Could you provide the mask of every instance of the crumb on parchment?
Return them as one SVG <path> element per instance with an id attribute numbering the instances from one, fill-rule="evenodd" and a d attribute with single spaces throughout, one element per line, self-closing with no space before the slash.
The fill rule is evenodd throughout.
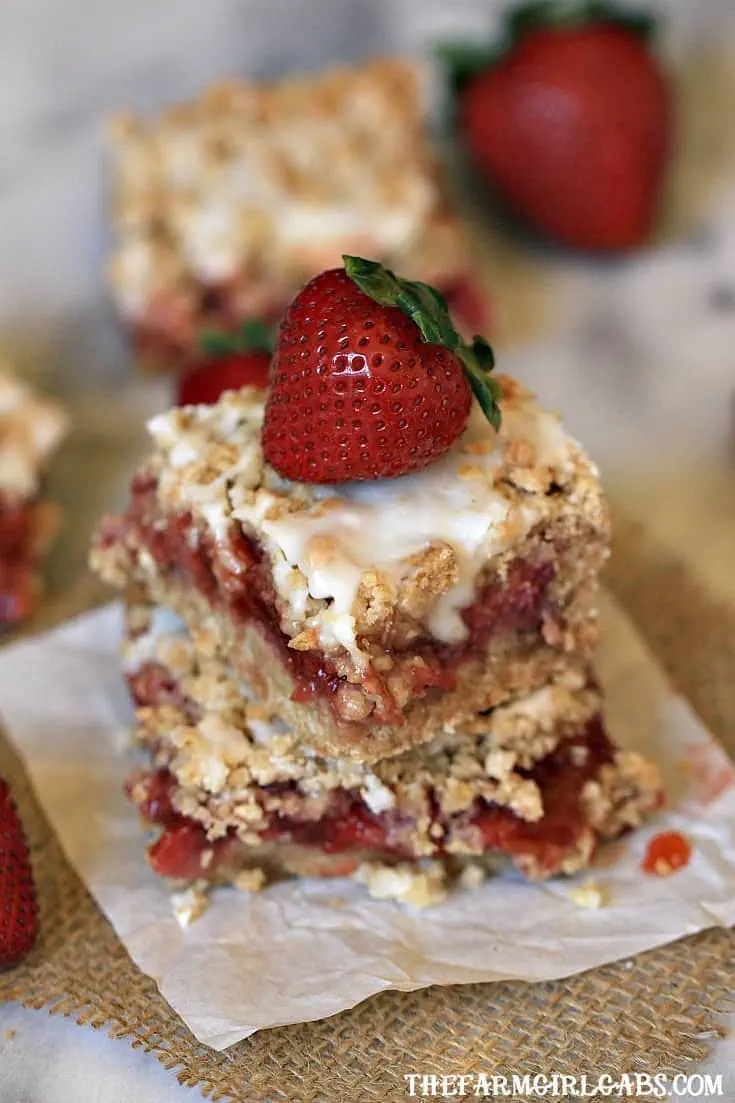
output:
<path id="1" fill-rule="evenodd" d="M 479 888 L 487 878 L 488 874 L 488 869 L 479 863 L 475 862 L 469 862 L 462 870 L 459 877 L 459 883 L 462 888 L 470 890 Z"/>
<path id="2" fill-rule="evenodd" d="M 266 880 L 266 874 L 264 870 L 260 868 L 243 869 L 232 877 L 232 884 L 240 891 L 249 893 L 258 892 L 265 886 Z"/>
<path id="3" fill-rule="evenodd" d="M 448 895 L 448 881 L 446 871 L 440 862 L 427 862 L 418 867 L 407 862 L 392 866 L 377 862 L 366 862 L 359 867 L 354 876 L 356 880 L 366 886 L 371 897 L 384 900 L 390 899 L 419 908 L 434 906 L 445 900 Z"/>
<path id="4" fill-rule="evenodd" d="M 593 881 L 587 881 L 581 885 L 570 889 L 568 893 L 569 898 L 580 908 L 591 909 L 599 909 L 606 906 L 609 901 L 609 892 L 606 887 Z"/>
<path id="5" fill-rule="evenodd" d="M 201 884 L 197 883 L 180 892 L 172 894 L 172 904 L 175 917 L 183 930 L 203 915 L 209 905 L 209 893 Z"/>

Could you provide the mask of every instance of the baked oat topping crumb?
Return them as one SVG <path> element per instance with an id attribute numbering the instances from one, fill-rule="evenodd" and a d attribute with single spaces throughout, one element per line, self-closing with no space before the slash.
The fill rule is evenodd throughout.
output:
<path id="1" fill-rule="evenodd" d="M 478 888 L 484 883 L 488 876 L 488 869 L 477 862 L 467 862 L 461 870 L 458 880 L 461 887 L 467 890 L 473 890 Z"/>
<path id="2" fill-rule="evenodd" d="M 201 917 L 208 908 L 210 901 L 209 891 L 206 882 L 198 882 L 181 891 L 173 894 L 171 898 L 174 914 L 179 924 L 184 929 Z"/>
<path id="3" fill-rule="evenodd" d="M 261 891 L 267 882 L 267 876 L 264 870 L 259 868 L 241 870 L 232 877 L 232 884 L 241 891 L 249 893 L 253 893 Z"/>
<path id="4" fill-rule="evenodd" d="M 516 756 L 513 751 L 505 750 L 493 750 L 486 756 L 484 765 L 486 774 L 492 778 L 500 780 L 507 776 L 513 769 L 516 763 Z"/>
<path id="5" fill-rule="evenodd" d="M 376 815 L 395 807 L 396 801 L 395 793 L 387 786 L 383 784 L 375 774 L 368 774 L 360 791 L 362 798 L 369 809 Z"/>
<path id="6" fill-rule="evenodd" d="M 355 880 L 365 885 L 372 898 L 382 900 L 392 900 L 418 908 L 431 907 L 443 902 L 448 896 L 449 887 L 447 871 L 440 861 L 427 861 L 419 866 L 407 863 L 391 866 L 376 862 L 362 863 L 354 875 Z"/>
<path id="7" fill-rule="evenodd" d="M 481 467 L 472 463 L 463 463 L 458 467 L 457 472 L 459 478 L 464 480 L 482 478 L 483 476 L 483 472 Z"/>
<path id="8" fill-rule="evenodd" d="M 639 826 L 645 816 L 657 806 L 662 788 L 660 772 L 655 764 L 636 752 L 628 750 L 617 750 L 614 763 L 604 764 L 597 778 L 586 783 L 582 795 L 590 823 L 603 837 L 614 837 L 625 830 Z"/>
<path id="9" fill-rule="evenodd" d="M 334 560 L 339 553 L 339 547 L 336 541 L 328 535 L 320 534 L 309 540 L 306 546 L 306 559 L 311 569 L 324 567 Z M 322 516 L 321 511 L 317 516 Z"/>
<path id="10" fill-rule="evenodd" d="M 508 463 L 522 467 L 529 468 L 533 467 L 536 461 L 536 455 L 534 447 L 531 441 L 519 437 L 509 441 L 505 447 L 505 458 Z"/>
<path id="11" fill-rule="evenodd" d="M 341 686 L 336 695 L 335 708 L 341 719 L 347 722 L 357 722 L 365 719 L 370 715 L 372 708 L 370 701 L 362 691 L 356 687 Z"/>
<path id="12" fill-rule="evenodd" d="M 312 628 L 303 631 L 288 641 L 288 646 L 292 649 L 302 651 L 307 651 L 315 649 L 319 646 L 319 639 L 317 631 Z"/>
<path id="13" fill-rule="evenodd" d="M 565 857 L 561 865 L 560 872 L 567 875 L 572 875 L 588 867 L 597 849 L 598 841 L 596 834 L 591 828 L 585 828 L 578 838 L 575 849 Z M 545 876 L 542 872 L 535 870 L 529 870 L 527 875 L 537 878 Z"/>
<path id="14" fill-rule="evenodd" d="M 486 456 L 493 452 L 496 446 L 496 441 L 493 439 L 482 439 L 478 440 L 471 440 L 462 444 L 462 451 L 467 454 L 473 456 Z"/>
<path id="15" fill-rule="evenodd" d="M 584 766 L 589 756 L 589 748 L 583 745 L 575 744 L 570 748 L 570 757 L 574 765 L 579 767 Z"/>
<path id="16" fill-rule="evenodd" d="M 609 900 L 609 891 L 607 887 L 590 880 L 578 886 L 569 889 L 568 896 L 578 907 L 586 909 L 599 909 L 605 906 Z"/>
<path id="17" fill-rule="evenodd" d="M 504 399 L 512 401 L 518 399 L 523 400 L 532 397 L 532 393 L 519 382 L 516 378 L 506 374 L 501 373 L 495 376 L 495 377 L 503 393 Z"/>

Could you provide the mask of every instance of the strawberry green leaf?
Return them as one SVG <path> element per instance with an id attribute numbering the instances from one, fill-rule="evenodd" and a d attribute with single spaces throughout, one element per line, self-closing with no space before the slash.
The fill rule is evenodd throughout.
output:
<path id="1" fill-rule="evenodd" d="M 245 321 L 240 328 L 234 332 L 206 331 L 199 336 L 199 348 L 207 357 L 218 358 L 245 352 L 260 351 L 272 353 L 275 343 L 275 329 L 260 319 L 255 318 Z"/>
<path id="2" fill-rule="evenodd" d="M 513 49 L 525 35 L 535 30 L 552 27 L 577 27 L 599 22 L 609 23 L 622 28 L 647 42 L 654 36 L 657 21 L 650 13 L 642 9 L 626 9 L 609 0 L 531 0 L 512 9 L 507 13 L 501 32 L 494 42 L 449 42 L 440 44 L 434 51 L 444 70 L 449 90 L 455 97 L 476 76 L 497 64 L 501 58 Z"/>
<path id="3" fill-rule="evenodd" d="M 457 349 L 456 353 L 462 362 L 469 382 L 475 396 L 487 419 L 496 430 L 500 429 L 501 415 L 499 403 L 502 396 L 502 390 L 497 380 L 490 375 L 494 364 L 494 355 L 492 349 L 485 339 L 476 335 L 470 347 L 464 345 Z"/>
<path id="4" fill-rule="evenodd" d="M 646 40 L 651 36 L 655 28 L 655 20 L 651 14 L 642 10 L 627 10 L 608 0 L 532 0 L 508 12 L 506 23 L 506 35 L 509 47 L 515 44 L 519 38 L 533 30 L 549 27 L 568 27 L 603 22 L 619 26 Z"/>
<path id="5" fill-rule="evenodd" d="M 343 258 L 346 272 L 360 290 L 382 306 L 399 308 L 415 323 L 426 343 L 440 345 L 455 353 L 462 365 L 470 385 L 487 419 L 497 430 L 500 426 L 501 414 L 499 403 L 502 394 L 499 384 L 491 375 L 495 363 L 492 348 L 483 337 L 475 336 L 471 345 L 465 344 L 453 325 L 446 300 L 436 289 L 426 283 L 402 279 L 378 262 L 346 255 Z"/>
<path id="6" fill-rule="evenodd" d="M 474 77 L 491 67 L 497 59 L 497 51 L 487 44 L 481 44 L 458 42 L 448 42 L 439 45 L 435 52 L 438 60 L 445 72 L 450 89 L 456 95 Z"/>
<path id="7" fill-rule="evenodd" d="M 198 346 L 201 351 L 206 357 L 216 358 L 230 355 L 234 349 L 235 339 L 234 335 L 213 331 L 205 331 L 198 337 Z"/>
<path id="8" fill-rule="evenodd" d="M 239 331 L 240 337 L 249 349 L 272 352 L 275 346 L 276 330 L 275 326 L 266 322 L 259 318 L 251 318 L 242 325 Z"/>

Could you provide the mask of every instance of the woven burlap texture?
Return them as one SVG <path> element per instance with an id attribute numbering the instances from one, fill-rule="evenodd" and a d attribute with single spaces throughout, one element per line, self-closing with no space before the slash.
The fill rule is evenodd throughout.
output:
<path id="1" fill-rule="evenodd" d="M 731 997 L 735 972 L 735 939 L 730 931 L 715 929 L 635 958 L 561 981 L 531 985 L 517 982 L 430 989 L 412 993 L 385 993 L 326 1021 L 264 1031 L 218 1054 L 199 1043 L 159 994 L 153 981 L 138 971 L 66 860 L 40 812 L 16 758 L 6 743 L 0 745 L 0 772 L 9 774 L 28 830 L 40 894 L 42 939 L 24 965 L 0 975 L 0 997 L 66 1014 L 151 1052 L 185 1084 L 196 1085 L 211 1099 L 263 1103 L 338 1103 L 407 1099 L 407 1073 L 620 1073 L 643 1070 L 674 1073 L 705 1057 L 704 1035 L 716 1028 L 716 1016 Z M 667 558 L 639 528 L 619 521 L 616 551 L 607 584 L 633 616 L 679 690 L 688 696 L 712 731 L 735 751 L 735 614 L 702 590 L 681 565 Z"/>

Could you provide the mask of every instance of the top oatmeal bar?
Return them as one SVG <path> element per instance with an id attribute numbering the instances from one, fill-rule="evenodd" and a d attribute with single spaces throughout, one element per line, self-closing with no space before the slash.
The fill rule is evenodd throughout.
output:
<path id="1" fill-rule="evenodd" d="M 468 300 L 468 254 L 462 226 L 451 212 L 426 130 L 425 108 L 416 69 L 407 62 L 386 59 L 267 84 L 233 81 L 210 88 L 192 103 L 177 106 L 153 121 L 121 115 L 110 128 L 114 243 L 108 275 L 117 307 L 149 361 L 163 363 L 190 351 L 202 326 L 232 329 L 249 316 L 277 314 L 305 279 L 338 260 L 344 251 L 364 251 L 437 284 L 460 303 Z"/>
<path id="2" fill-rule="evenodd" d="M 224 656 L 272 710 L 280 714 L 310 747 L 371 762 L 432 739 L 439 725 L 454 724 L 514 696 L 529 693 L 588 655 L 596 640 L 596 578 L 608 552 L 609 521 L 596 470 L 579 445 L 566 434 L 556 416 L 542 410 L 515 380 L 500 376 L 502 423 L 498 433 L 475 406 L 464 434 L 442 458 L 426 468 L 399 478 L 321 486 L 293 483 L 281 477 L 264 461 L 260 435 L 266 395 L 251 388 L 225 395 L 216 405 L 176 409 L 150 422 L 155 451 L 134 480 L 128 511 L 103 523 L 93 553 L 93 566 L 135 602 L 167 605 L 184 619 L 200 652 Z"/>

